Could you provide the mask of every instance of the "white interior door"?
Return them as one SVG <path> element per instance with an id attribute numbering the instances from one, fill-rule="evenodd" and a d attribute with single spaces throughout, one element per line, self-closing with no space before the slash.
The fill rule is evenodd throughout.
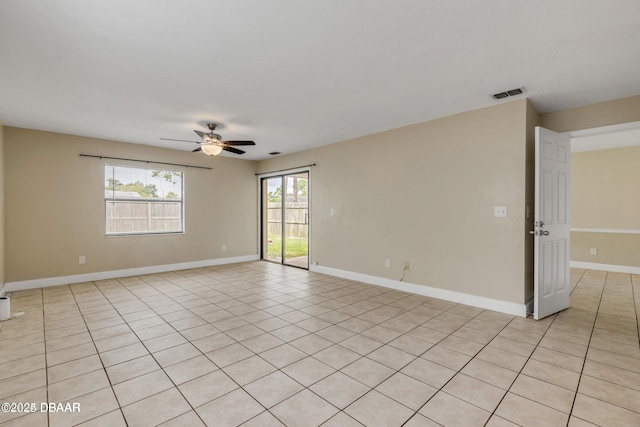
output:
<path id="1" fill-rule="evenodd" d="M 535 170 L 534 267 L 534 318 L 538 320 L 569 307 L 570 288 L 570 224 L 569 220 L 570 208 L 569 200 L 570 182 L 570 137 L 536 126 L 535 138 L 536 163 Z"/>

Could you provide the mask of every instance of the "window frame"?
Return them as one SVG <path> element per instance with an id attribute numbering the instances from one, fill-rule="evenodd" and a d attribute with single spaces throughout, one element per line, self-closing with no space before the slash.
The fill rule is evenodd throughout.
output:
<path id="1" fill-rule="evenodd" d="M 108 198 L 105 193 L 103 205 L 104 219 L 104 229 L 105 237 L 111 238 L 116 237 L 141 236 L 157 236 L 168 235 L 185 234 L 185 172 L 181 170 L 172 169 L 145 167 L 140 167 L 127 165 L 108 163 L 104 162 L 104 167 L 102 188 L 104 193 L 106 189 L 105 184 L 107 181 L 107 167 L 126 168 L 147 171 L 157 170 L 180 173 L 181 179 L 181 197 L 179 200 L 165 199 L 154 199 L 142 198 L 138 199 L 124 198 L 115 198 L 117 197 Z M 147 202 L 151 201 L 177 203 L 180 204 L 180 217 L 181 231 L 164 231 L 134 232 L 107 232 L 108 216 L 108 211 L 107 206 L 108 202 Z"/>

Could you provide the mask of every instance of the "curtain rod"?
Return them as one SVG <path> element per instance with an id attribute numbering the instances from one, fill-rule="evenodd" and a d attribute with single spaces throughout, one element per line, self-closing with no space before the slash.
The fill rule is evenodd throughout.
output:
<path id="1" fill-rule="evenodd" d="M 104 156 L 84 154 L 80 153 L 79 156 L 82 157 L 86 157 L 104 159 L 118 160 L 131 161 L 145 163 L 149 164 L 149 163 L 165 165 L 177 166 L 189 168 L 197 168 L 202 169 L 213 170 L 213 167 L 207 167 L 190 165 L 171 163 L 155 161 L 144 160 L 124 158 Z"/>
<path id="2" fill-rule="evenodd" d="M 255 173 L 256 176 L 274 173 L 280 172 L 284 172 L 298 169 L 306 167 L 312 167 L 316 166 L 316 162 L 312 164 L 304 165 L 295 167 L 267 172 Z"/>

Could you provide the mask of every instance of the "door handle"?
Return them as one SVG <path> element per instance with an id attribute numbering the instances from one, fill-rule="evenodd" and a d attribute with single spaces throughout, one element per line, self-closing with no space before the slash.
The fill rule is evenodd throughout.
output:
<path id="1" fill-rule="evenodd" d="M 529 231 L 529 234 L 537 236 L 548 235 L 549 235 L 549 231 L 543 230 L 538 230 L 534 231 Z"/>

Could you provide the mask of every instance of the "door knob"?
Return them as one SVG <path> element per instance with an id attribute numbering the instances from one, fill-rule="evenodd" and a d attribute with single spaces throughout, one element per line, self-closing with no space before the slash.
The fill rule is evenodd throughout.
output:
<path id="1" fill-rule="evenodd" d="M 543 235 L 549 235 L 549 231 L 544 230 L 546 231 L 541 231 L 540 234 Z"/>

